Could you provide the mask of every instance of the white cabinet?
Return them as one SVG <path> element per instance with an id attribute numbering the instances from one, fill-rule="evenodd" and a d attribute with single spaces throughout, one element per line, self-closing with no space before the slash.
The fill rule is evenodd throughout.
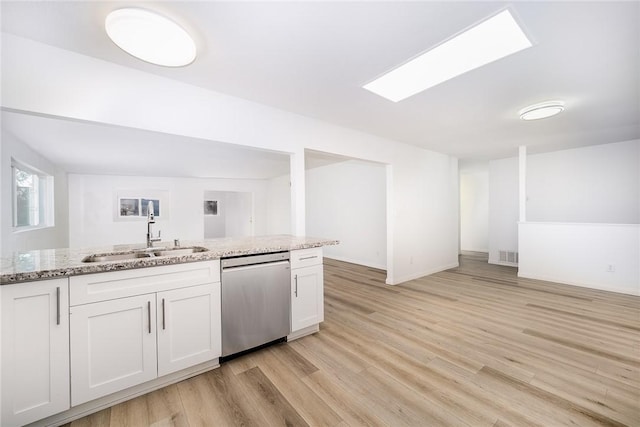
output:
<path id="1" fill-rule="evenodd" d="M 312 248 L 303 250 L 291 251 L 291 319 L 292 333 L 309 327 L 316 326 L 324 320 L 323 276 L 322 253 L 322 248 Z"/>
<path id="2" fill-rule="evenodd" d="M 72 402 L 74 406 L 156 378 L 157 374 L 155 316 L 156 306 L 156 294 L 142 295 L 71 307 L 70 316 L 72 338 L 71 342 Z"/>
<path id="3" fill-rule="evenodd" d="M 68 278 L 0 286 L 1 308 L 1 359 L 2 414 L 0 425 L 7 427 L 23 425 L 69 409 L 69 353 Z"/>
<path id="4" fill-rule="evenodd" d="M 71 403 L 75 406 L 195 365 L 218 358 L 221 347 L 219 261 L 209 261 L 71 277 Z"/>
<path id="5" fill-rule="evenodd" d="M 219 357 L 221 353 L 220 324 L 220 287 L 219 283 L 210 284 L 163 292 L 157 294 L 158 311 L 157 329 L 158 349 L 158 377 Z"/>

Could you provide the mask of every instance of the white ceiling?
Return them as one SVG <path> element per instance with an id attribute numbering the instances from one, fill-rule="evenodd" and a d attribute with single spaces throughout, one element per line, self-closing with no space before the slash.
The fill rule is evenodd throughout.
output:
<path id="1" fill-rule="evenodd" d="M 132 2 L 2 2 L 2 31 L 163 76 L 403 142 L 468 159 L 487 159 L 516 155 L 518 145 L 526 145 L 535 152 L 640 138 L 640 2 L 339 2 Z M 465 74 L 396 104 L 360 88 L 363 84 L 506 7 L 512 11 L 534 43 L 534 47 Z M 196 39 L 200 54 L 192 65 L 182 68 L 163 68 L 135 60 L 111 43 L 102 29 L 105 16 L 113 9 L 139 4 L 179 21 Z M 516 112 L 526 105 L 550 99 L 563 99 L 568 109 L 558 117 L 534 122 L 522 122 Z"/>

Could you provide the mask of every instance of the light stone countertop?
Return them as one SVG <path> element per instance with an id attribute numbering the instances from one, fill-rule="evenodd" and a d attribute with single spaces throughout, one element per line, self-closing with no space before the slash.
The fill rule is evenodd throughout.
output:
<path id="1" fill-rule="evenodd" d="M 100 262 L 82 262 L 86 256 L 128 252 L 146 250 L 144 244 L 119 245 L 79 249 L 62 248 L 15 252 L 10 256 L 0 258 L 0 285 L 94 273 L 183 263 L 218 259 L 226 257 L 303 249 L 338 244 L 337 240 L 308 237 L 298 237 L 287 235 L 273 235 L 251 237 L 211 239 L 194 241 L 181 241 L 180 246 L 184 248 L 197 246 L 206 248 L 207 251 L 184 255 L 173 255 Z M 158 249 L 165 247 L 173 249 L 173 242 L 159 242 L 153 246 Z"/>

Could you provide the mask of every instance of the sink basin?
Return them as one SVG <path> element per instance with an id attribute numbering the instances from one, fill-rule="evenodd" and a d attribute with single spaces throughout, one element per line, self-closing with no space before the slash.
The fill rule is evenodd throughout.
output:
<path id="1" fill-rule="evenodd" d="M 203 247 L 180 247 L 160 249 L 152 252 L 156 256 L 178 256 L 187 255 L 195 253 L 205 252 L 209 250 Z"/>
<path id="2" fill-rule="evenodd" d="M 153 253 L 143 252 L 139 252 L 137 253 L 126 253 L 114 254 L 94 255 L 90 255 L 84 258 L 81 262 L 94 262 L 117 261 L 141 258 L 147 258 L 155 256 Z"/>
<path id="3" fill-rule="evenodd" d="M 156 249 L 150 248 L 142 251 L 124 253 L 104 254 L 97 254 L 87 256 L 81 261 L 87 263 L 96 262 L 119 261 L 166 256 L 180 256 L 209 251 L 205 247 L 194 247 L 159 248 Z"/>

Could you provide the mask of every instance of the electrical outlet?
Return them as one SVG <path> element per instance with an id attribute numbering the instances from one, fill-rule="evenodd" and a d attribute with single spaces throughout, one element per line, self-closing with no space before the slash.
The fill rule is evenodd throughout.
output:
<path id="1" fill-rule="evenodd" d="M 411 255 L 410 260 L 410 264 L 413 264 L 413 258 Z"/>
<path id="2" fill-rule="evenodd" d="M 610 272 L 615 272 L 615 266 L 613 264 L 609 264 L 608 266 L 607 264 L 607 270 L 605 271 Z"/>

